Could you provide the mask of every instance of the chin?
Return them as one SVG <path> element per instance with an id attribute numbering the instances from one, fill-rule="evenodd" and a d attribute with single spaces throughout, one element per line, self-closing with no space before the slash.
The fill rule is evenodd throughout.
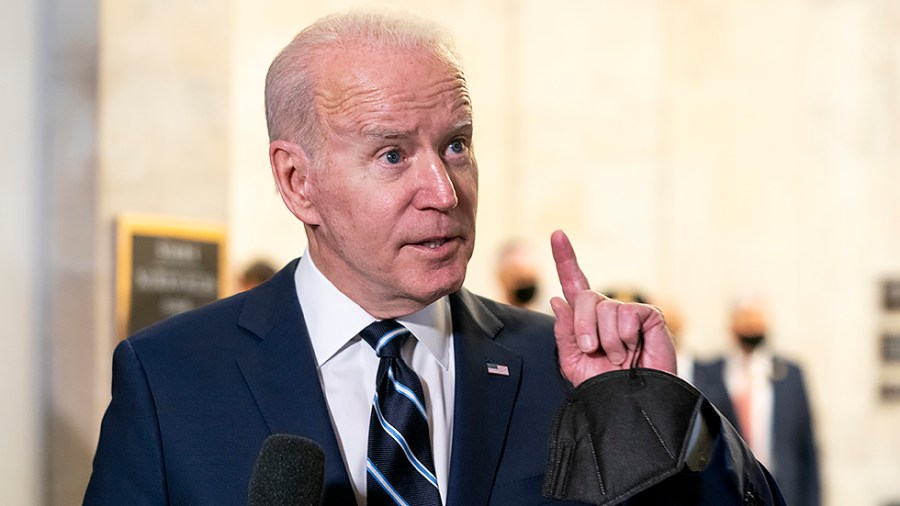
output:
<path id="1" fill-rule="evenodd" d="M 465 265 L 461 268 L 450 271 L 441 271 L 428 274 L 417 282 L 413 288 L 418 288 L 421 296 L 421 300 L 430 303 L 444 296 L 457 291 L 462 287 L 465 278 L 466 270 Z"/>

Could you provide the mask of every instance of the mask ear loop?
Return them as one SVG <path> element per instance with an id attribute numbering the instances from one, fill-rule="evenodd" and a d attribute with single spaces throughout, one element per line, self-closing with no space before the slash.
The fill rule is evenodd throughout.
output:
<path id="1" fill-rule="evenodd" d="M 632 378 L 637 377 L 637 369 L 642 354 L 644 341 L 644 337 L 643 332 L 639 331 L 637 341 L 631 361 L 630 366 L 630 374 Z"/>

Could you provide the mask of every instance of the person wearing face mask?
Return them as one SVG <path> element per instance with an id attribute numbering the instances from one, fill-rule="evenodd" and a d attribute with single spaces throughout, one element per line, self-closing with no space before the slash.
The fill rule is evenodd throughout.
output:
<path id="1" fill-rule="evenodd" d="M 816 447 L 809 404 L 802 371 L 796 363 L 774 353 L 769 345 L 767 335 L 768 327 L 765 303 L 759 295 L 742 297 L 734 304 L 731 316 L 731 330 L 734 340 L 734 352 L 708 362 L 698 362 L 695 366 L 694 383 L 739 431 L 753 452 L 773 474 L 781 487 L 788 505 L 813 506 L 820 504 L 819 476 Z"/>
<path id="2" fill-rule="evenodd" d="M 498 258 L 497 271 L 498 278 L 502 291 L 504 302 L 514 306 L 535 309 L 539 287 L 538 279 L 539 277 L 536 263 L 530 250 L 524 242 L 513 240 L 504 246 Z"/>

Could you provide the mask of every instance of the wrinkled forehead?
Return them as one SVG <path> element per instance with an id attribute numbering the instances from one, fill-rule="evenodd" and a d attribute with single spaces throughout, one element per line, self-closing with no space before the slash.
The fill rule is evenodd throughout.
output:
<path id="1" fill-rule="evenodd" d="M 317 112 L 327 121 L 349 116 L 384 113 L 395 111 L 444 112 L 461 120 L 471 117 L 471 102 L 463 71 L 456 61 L 428 47 L 407 47 L 356 41 L 324 50 L 321 55 L 315 97 Z"/>

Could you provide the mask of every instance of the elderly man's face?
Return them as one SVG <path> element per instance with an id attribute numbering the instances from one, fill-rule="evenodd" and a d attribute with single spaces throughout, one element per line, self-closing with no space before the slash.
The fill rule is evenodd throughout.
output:
<path id="1" fill-rule="evenodd" d="M 327 53 L 321 86 L 316 95 L 316 107 L 322 120 L 325 140 L 317 168 L 310 173 L 310 197 L 317 213 L 316 223 L 310 223 L 310 250 L 318 267 L 340 289 L 376 317 L 399 316 L 416 310 L 461 287 L 474 246 L 477 191 L 477 167 L 472 148 L 472 120 L 469 96 L 461 73 L 425 50 L 391 49 L 363 46 Z"/>

